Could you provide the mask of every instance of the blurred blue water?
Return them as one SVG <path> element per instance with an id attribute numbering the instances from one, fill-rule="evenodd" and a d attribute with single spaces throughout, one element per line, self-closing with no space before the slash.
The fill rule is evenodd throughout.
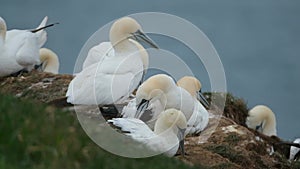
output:
<path id="1" fill-rule="evenodd" d="M 107 1 L 92 0 L 87 2 L 80 0 L 51 1 L 43 0 L 0 0 L 0 14 L 6 21 L 9 29 L 16 28 L 31 28 L 36 27 L 45 15 L 49 16 L 49 22 L 61 22 L 54 28 L 48 29 L 48 39 L 46 46 L 56 52 L 60 57 L 61 64 L 60 73 L 72 73 L 76 58 L 85 41 L 100 27 L 117 18 L 134 13 L 154 11 L 173 14 L 188 20 L 201 29 L 211 40 L 219 54 L 225 68 L 228 86 L 228 90 L 238 96 L 245 98 L 250 107 L 259 104 L 265 104 L 271 107 L 277 116 L 278 130 L 279 136 L 288 139 L 293 139 L 300 135 L 298 119 L 300 119 L 300 109 L 297 105 L 298 101 L 300 81 L 299 76 L 300 68 L 299 64 L 300 42 L 300 1 L 295 0 L 285 1 L 275 1 L 271 0 L 257 1 L 211 0 L 202 1 L 196 0 L 184 1 L 180 0 L 164 1 L 117 1 L 113 0 Z M 181 57 L 196 72 L 197 77 L 201 79 L 205 90 L 210 90 L 207 73 L 201 64 L 193 59 L 195 55 L 183 45 L 175 40 L 161 37 L 151 36 L 162 48 L 170 51 Z"/>

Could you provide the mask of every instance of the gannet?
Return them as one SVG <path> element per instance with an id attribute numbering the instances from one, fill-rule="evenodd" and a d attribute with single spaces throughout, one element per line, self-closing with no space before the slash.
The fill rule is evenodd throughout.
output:
<path id="1" fill-rule="evenodd" d="M 153 151 L 163 153 L 169 156 L 174 156 L 179 148 L 181 149 L 181 154 L 184 155 L 184 132 L 187 126 L 186 118 L 181 111 L 174 109 L 167 109 L 159 114 L 158 118 L 155 123 L 154 130 L 153 132 L 144 122 L 139 119 L 133 118 L 115 118 L 107 121 L 120 128 L 126 135 L 131 137 L 135 141 L 142 143 L 148 148 Z"/>
<path id="2" fill-rule="evenodd" d="M 42 48 L 39 50 L 40 60 L 41 64 L 36 66 L 36 68 L 40 68 L 42 72 L 46 72 L 56 74 L 58 74 L 59 68 L 59 60 L 57 55 L 51 50 L 46 48 Z"/>
<path id="3" fill-rule="evenodd" d="M 275 115 L 272 111 L 271 109 L 266 106 L 262 105 L 258 105 L 253 108 L 248 112 L 248 116 L 246 120 L 246 125 L 250 128 L 254 129 L 268 136 L 272 136 L 272 135 L 276 136 L 277 135 L 276 124 L 276 119 Z"/>
<path id="4" fill-rule="evenodd" d="M 39 59 L 39 48 L 44 45 L 47 39 L 47 32 L 43 29 L 50 26 L 45 26 L 48 19 L 48 17 L 44 18 L 39 26 L 34 30 L 19 30 L 15 29 L 7 31 L 6 23 L 5 23 L 4 19 L 0 17 L 0 61 L 1 59 L 0 66 L 0 76 L 7 76 L 11 74 L 15 73 L 21 70 L 25 69 L 29 71 L 34 68 L 34 65 L 39 64 L 40 60 Z"/>
<path id="5" fill-rule="evenodd" d="M 143 33 L 140 25 L 133 19 L 129 17 L 125 17 L 116 21 L 112 26 L 110 30 L 110 41 L 113 47 L 114 55 L 107 55 L 98 62 L 87 67 L 77 74 L 70 84 L 66 94 L 67 98 L 67 102 L 74 104 L 95 105 L 93 104 L 103 105 L 117 103 L 122 103 L 137 87 L 142 79 L 144 73 L 143 64 L 140 50 L 139 49 L 136 44 L 132 43 L 129 39 L 146 42 L 152 46 L 157 48 L 157 45 L 148 37 Z"/>

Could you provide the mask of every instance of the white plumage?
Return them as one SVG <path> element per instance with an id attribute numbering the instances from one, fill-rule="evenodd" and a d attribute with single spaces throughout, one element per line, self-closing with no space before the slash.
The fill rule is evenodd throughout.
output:
<path id="1" fill-rule="evenodd" d="M 193 133 L 197 134 L 203 130 L 207 125 L 209 121 L 209 114 L 207 110 L 204 107 L 198 100 L 197 98 L 202 98 L 198 96 L 201 89 L 201 84 L 199 80 L 194 77 L 188 76 L 186 76 L 177 81 L 177 85 L 183 88 L 190 93 L 194 100 L 194 109 L 193 113 L 191 117 L 188 121 L 188 124 L 187 133 L 193 134 Z"/>
<path id="2" fill-rule="evenodd" d="M 272 111 L 271 109 L 266 106 L 262 105 L 258 105 L 253 108 L 248 112 L 248 116 L 246 120 L 246 123 L 248 127 L 256 130 L 268 136 L 277 135 L 276 124 L 276 119 L 275 115 Z"/>
<path id="3" fill-rule="evenodd" d="M 39 51 L 40 58 L 41 64 L 41 68 L 43 72 L 53 73 L 54 74 L 58 74 L 59 68 L 59 60 L 57 55 L 52 50 L 45 48 L 41 48 Z"/>
<path id="4" fill-rule="evenodd" d="M 149 106 L 144 110 L 144 113 L 139 116 L 139 119 L 145 122 L 153 129 L 154 125 L 156 119 L 152 117 L 157 117 L 157 112 L 161 112 L 164 111 L 165 106 L 161 104 L 162 103 L 158 100 L 155 100 L 150 102 L 152 103 L 147 105 Z M 137 109 L 136 98 L 134 98 L 130 100 L 127 105 L 123 107 L 121 114 L 123 118 L 135 118 L 137 113 Z M 155 116 L 154 114 L 155 112 Z"/>
<path id="5" fill-rule="evenodd" d="M 29 71 L 33 69 L 34 65 L 38 64 L 40 63 L 39 56 L 39 48 L 46 42 L 47 38 L 47 34 L 45 30 L 41 30 L 33 34 L 30 30 L 16 30 L 16 29 L 8 31 L 6 25 L 5 21 L 0 17 L 0 61 L 1 59 L 0 66 L 0 76 L 6 76 L 19 71 L 25 68 Z M 41 23 L 37 28 L 45 27 L 48 17 L 45 17 Z"/>
<path id="6" fill-rule="evenodd" d="M 168 109 L 161 113 L 158 118 L 155 124 L 154 131 L 151 130 L 144 122 L 139 119 L 131 118 L 116 118 L 107 121 L 118 127 L 134 140 L 143 144 L 151 150 L 160 153 L 164 153 L 168 156 L 174 156 L 179 148 L 179 142 L 183 147 L 183 133 L 186 128 L 186 120 L 184 115 L 180 111 L 173 109 Z M 182 146 L 183 153 L 185 153 Z"/>
<path id="7" fill-rule="evenodd" d="M 142 73 L 143 69 L 142 64 L 139 58 L 134 55 L 132 55 L 125 57 L 119 55 L 112 57 L 107 58 L 101 63 L 97 63 L 90 66 L 78 74 L 76 76 L 71 82 L 68 89 L 67 94 L 68 99 L 67 101 L 73 104 L 82 104 L 86 105 L 101 104 L 105 104 L 120 103 L 128 97 L 136 87 L 139 83 L 142 78 Z"/>
<path id="8" fill-rule="evenodd" d="M 89 66 L 96 63 L 101 62 L 105 56 L 113 56 L 115 55 L 113 47 L 111 44 L 111 42 L 103 42 L 98 45 L 95 46 L 90 49 L 86 58 L 83 64 L 83 69 L 85 69 Z"/>
<path id="9" fill-rule="evenodd" d="M 115 56 L 115 52 L 113 46 L 112 47 L 111 42 L 103 42 L 98 45 L 95 46 L 90 49 L 86 58 L 83 64 L 83 69 L 84 69 L 91 65 L 95 63 L 102 62 L 105 57 Z M 147 70 L 149 62 L 149 56 L 146 50 L 141 44 L 136 41 L 132 39 L 127 39 L 137 47 L 139 51 L 139 55 L 143 63 L 144 73 L 145 74 Z"/>
<path id="10" fill-rule="evenodd" d="M 130 41 L 129 38 L 134 38 L 137 40 L 142 37 L 142 39 L 153 45 L 152 41 L 147 36 L 141 32 L 141 27 L 133 18 L 125 17 L 116 21 L 112 26 L 110 33 L 110 43 L 113 44 L 113 53 L 101 55 L 101 52 L 106 50 L 100 50 L 96 47 L 91 50 L 87 59 L 84 64 L 84 68 L 70 83 L 66 94 L 68 102 L 74 104 L 86 104 L 84 105 L 121 103 L 136 89 L 143 77 L 143 63 L 141 59 L 142 54 L 138 46 Z M 89 64 L 93 62 L 97 62 L 90 66 Z"/>
<path id="11" fill-rule="evenodd" d="M 188 92 L 184 89 L 176 85 L 172 78 L 168 76 L 163 74 L 159 74 L 151 77 L 148 79 L 138 88 L 136 96 L 136 111 L 134 114 L 134 105 L 135 104 L 131 103 L 129 108 L 128 106 L 124 107 L 122 113 L 123 117 L 133 117 L 141 119 L 147 123 L 151 129 L 154 127 L 155 121 L 161 112 L 166 109 L 173 108 L 180 110 L 183 112 L 187 120 L 188 129 L 186 130 L 185 134 L 193 134 L 198 133 L 206 127 L 208 123 L 208 113 L 204 107 Z"/>

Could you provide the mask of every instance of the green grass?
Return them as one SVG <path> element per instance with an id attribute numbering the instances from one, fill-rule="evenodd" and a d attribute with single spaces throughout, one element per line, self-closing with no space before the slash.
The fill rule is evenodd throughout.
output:
<path id="1" fill-rule="evenodd" d="M 242 166 L 247 165 L 250 163 L 249 159 L 245 158 L 241 153 L 236 151 L 230 147 L 231 146 L 220 144 L 222 145 L 216 145 L 208 146 L 207 149 L 208 150 L 214 153 L 216 153 L 220 155 L 225 158 L 226 158 L 232 162 Z"/>
<path id="2" fill-rule="evenodd" d="M 146 169 L 156 169 L 161 168 L 168 169 L 181 168 L 183 169 L 191 167 L 174 158 L 169 158 L 161 155 L 154 157 L 142 159 L 132 159 L 120 157 L 109 153 L 103 150 L 90 140 L 90 139 L 83 131 L 74 113 L 59 110 L 45 105 L 41 105 L 37 103 L 28 101 L 21 101 L 13 97 L 0 95 L 0 168 L 7 169 L 23 168 L 26 169 L 49 169 L 53 168 L 74 169 L 80 168 L 89 169 L 95 168 L 108 169 L 137 169 L 141 168 Z"/>
<path id="3" fill-rule="evenodd" d="M 235 145 L 233 146 L 237 145 L 240 140 L 241 140 L 239 136 L 235 133 L 229 133 L 227 137 L 225 139 L 226 142 L 231 145 Z"/>

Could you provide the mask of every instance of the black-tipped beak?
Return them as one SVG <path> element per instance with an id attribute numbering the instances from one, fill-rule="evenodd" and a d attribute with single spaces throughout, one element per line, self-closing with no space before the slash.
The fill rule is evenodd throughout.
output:
<path id="1" fill-rule="evenodd" d="M 178 127 L 178 136 L 177 134 L 179 141 L 179 148 L 182 156 L 186 155 L 185 154 L 184 143 L 184 138 L 185 130 L 187 129 L 182 129 Z"/>
<path id="2" fill-rule="evenodd" d="M 37 70 L 42 71 L 43 63 L 42 63 L 38 65 L 34 65 L 34 69 Z"/>
<path id="3" fill-rule="evenodd" d="M 149 100 L 143 99 L 142 100 L 139 104 L 137 108 L 137 112 L 136 113 L 135 118 L 139 118 L 141 115 L 147 108 L 149 104 Z"/>
<path id="4" fill-rule="evenodd" d="M 209 108 L 210 104 L 209 103 L 201 92 L 201 90 L 197 92 L 197 98 L 203 106 L 207 109 Z"/>
<path id="5" fill-rule="evenodd" d="M 150 38 L 144 33 L 141 31 L 140 30 L 136 31 L 134 34 L 133 32 L 133 36 L 135 39 L 136 40 L 140 42 L 144 42 L 148 44 L 152 47 L 158 49 L 159 49 L 158 45 Z"/>
<path id="6" fill-rule="evenodd" d="M 50 24 L 40 28 L 33 30 L 30 31 L 33 33 L 35 33 L 40 31 L 49 27 L 51 27 L 57 24 L 60 24 L 58 23 L 52 23 L 54 24 Z"/>

